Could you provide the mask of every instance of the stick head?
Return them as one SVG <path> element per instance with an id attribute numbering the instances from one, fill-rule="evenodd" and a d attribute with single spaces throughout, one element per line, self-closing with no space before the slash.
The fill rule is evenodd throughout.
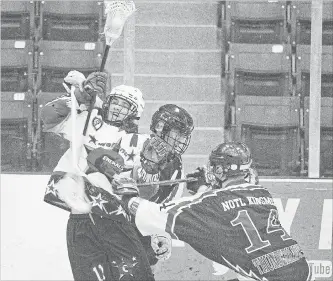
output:
<path id="1" fill-rule="evenodd" d="M 106 44 L 111 46 L 121 35 L 124 25 L 128 17 L 134 13 L 135 9 L 135 5 L 133 1 L 104 1 L 105 8 L 106 22 L 104 28 L 104 34 L 106 38 Z"/>

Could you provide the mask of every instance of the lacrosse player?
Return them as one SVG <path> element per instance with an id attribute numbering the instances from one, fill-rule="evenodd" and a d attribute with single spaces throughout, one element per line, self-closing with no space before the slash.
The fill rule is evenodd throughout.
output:
<path id="1" fill-rule="evenodd" d="M 104 173 L 111 178 L 122 170 L 124 165 L 123 157 L 112 151 L 113 147 L 117 147 L 117 140 L 128 133 L 138 130 L 133 123 L 140 118 L 144 105 L 142 94 L 139 89 L 123 85 L 114 88 L 105 99 L 106 74 L 98 72 L 90 74 L 86 79 L 80 72 L 72 71 L 65 78 L 65 86 L 69 93 L 70 87 L 75 86 L 75 96 L 77 100 L 76 135 L 78 139 L 77 145 L 83 144 L 80 150 L 78 166 L 82 174 L 87 173 L 83 181 L 81 176 L 78 176 L 78 168 L 73 162 L 71 148 L 62 156 L 49 181 L 44 198 L 46 202 L 71 212 L 67 228 L 67 241 L 68 253 L 73 275 L 75 280 L 125 280 L 154 280 L 149 263 L 138 233 L 134 226 L 129 223 L 129 215 L 124 212 L 120 203 L 111 196 L 112 208 L 106 204 L 104 190 L 99 190 L 98 186 L 103 185 L 107 190 L 107 194 L 113 191 L 107 185 L 110 181 L 94 173 L 96 166 L 103 169 Z M 71 142 L 73 132 L 71 125 L 71 97 L 63 96 L 48 103 L 42 110 L 42 118 L 46 131 L 60 134 Z M 82 135 L 87 116 L 87 109 L 94 94 L 97 94 L 96 102 L 89 121 L 86 136 Z M 76 183 L 90 185 L 88 196 L 79 188 L 75 189 Z M 88 213 L 92 213 L 89 217 Z"/>
<path id="2" fill-rule="evenodd" d="M 128 134 L 122 137 L 120 152 L 124 154 L 125 162 L 125 172 L 121 173 L 120 177 L 129 177 L 133 179 L 138 183 L 148 183 L 145 186 L 140 188 L 140 196 L 153 202 L 165 204 L 172 199 L 181 196 L 182 191 L 178 184 L 165 185 L 161 187 L 152 183 L 158 181 L 179 179 L 183 177 L 181 155 L 185 152 L 189 145 L 193 128 L 193 120 L 189 113 L 184 109 L 176 105 L 171 104 L 167 104 L 162 106 L 153 114 L 150 126 L 151 134 Z M 149 261 L 152 266 L 157 264 L 158 260 L 165 260 L 169 258 L 171 253 L 171 240 L 165 237 L 159 236 L 161 241 L 158 241 L 155 236 L 141 237 L 148 254 Z M 169 250 L 163 251 L 159 250 L 157 244 L 161 245 L 161 247 Z"/>
<path id="3" fill-rule="evenodd" d="M 263 281 L 311 281 L 311 270 L 302 250 L 298 244 L 285 230 L 280 224 L 277 210 L 272 197 L 268 190 L 262 186 L 250 183 L 248 179 L 252 160 L 248 147 L 244 143 L 228 142 L 217 146 L 210 154 L 208 168 L 204 167 L 199 168 L 193 173 L 187 176 L 198 178 L 197 182 L 188 182 L 188 189 L 197 194 L 176 200 L 169 201 L 167 205 L 158 204 L 136 197 L 129 199 L 128 194 L 124 197 L 130 211 L 135 218 L 135 222 L 140 232 L 144 235 L 167 232 L 175 239 L 179 239 L 187 243 L 204 256 L 235 271 L 245 277 Z M 135 194 L 135 187 L 131 188 Z"/>

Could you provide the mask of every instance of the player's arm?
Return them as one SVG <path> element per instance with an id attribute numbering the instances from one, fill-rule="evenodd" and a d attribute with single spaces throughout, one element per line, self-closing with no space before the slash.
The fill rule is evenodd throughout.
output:
<path id="1" fill-rule="evenodd" d="M 149 200 L 150 201 L 157 203 L 162 203 L 169 202 L 169 201 L 180 197 L 182 193 L 182 191 L 179 184 L 174 184 L 170 185 L 164 185 L 159 187 L 157 191 Z M 168 164 L 160 173 L 160 180 L 171 180 L 178 179 L 182 178 L 182 161 L 180 157 L 176 157 L 173 161 Z"/>
<path id="2" fill-rule="evenodd" d="M 87 79 L 83 82 L 82 87 L 78 85 L 80 83 L 75 81 L 75 79 L 70 80 L 66 79 L 75 85 L 75 89 L 74 93 L 77 101 L 77 107 L 78 113 L 77 118 L 82 119 L 82 123 L 86 122 L 85 121 L 86 113 L 82 110 L 86 110 L 92 99 L 93 95 L 97 94 L 96 103 L 94 104 L 99 104 L 99 106 L 102 106 L 102 101 L 99 97 L 104 95 L 106 87 L 107 74 L 102 72 L 94 72 L 89 75 Z M 71 97 L 67 94 L 59 97 L 51 101 L 44 106 L 41 111 L 41 118 L 44 124 L 44 130 L 50 132 L 59 134 L 63 134 L 70 133 L 67 129 L 67 124 L 70 118 Z M 70 140 L 70 136 L 64 137 Z M 78 128 L 79 132 L 82 128 Z M 80 89 L 83 87 L 82 92 Z M 81 125 L 78 123 L 78 127 Z M 83 113 L 84 117 L 81 116 Z"/>

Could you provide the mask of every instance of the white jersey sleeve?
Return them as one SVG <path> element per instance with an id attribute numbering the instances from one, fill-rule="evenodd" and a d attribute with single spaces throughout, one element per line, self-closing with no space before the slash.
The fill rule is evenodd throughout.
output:
<path id="1" fill-rule="evenodd" d="M 160 205 L 143 199 L 140 203 L 136 212 L 135 221 L 136 226 L 143 236 L 158 234 L 165 234 L 165 231 L 167 223 L 168 215 L 166 212 L 160 211 Z"/>

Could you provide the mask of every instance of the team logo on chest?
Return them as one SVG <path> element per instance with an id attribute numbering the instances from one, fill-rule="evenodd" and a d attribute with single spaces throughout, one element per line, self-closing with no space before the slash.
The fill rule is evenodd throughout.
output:
<path id="1" fill-rule="evenodd" d="M 96 131 L 97 131 L 102 127 L 103 123 L 102 119 L 97 117 L 94 117 L 93 121 L 92 119 L 92 124 Z"/>
<path id="2" fill-rule="evenodd" d="M 150 174 L 145 171 L 141 166 L 138 170 L 137 175 L 138 173 L 138 182 L 144 183 L 145 182 L 155 182 L 159 180 L 160 174 L 158 173 L 154 174 Z"/>

